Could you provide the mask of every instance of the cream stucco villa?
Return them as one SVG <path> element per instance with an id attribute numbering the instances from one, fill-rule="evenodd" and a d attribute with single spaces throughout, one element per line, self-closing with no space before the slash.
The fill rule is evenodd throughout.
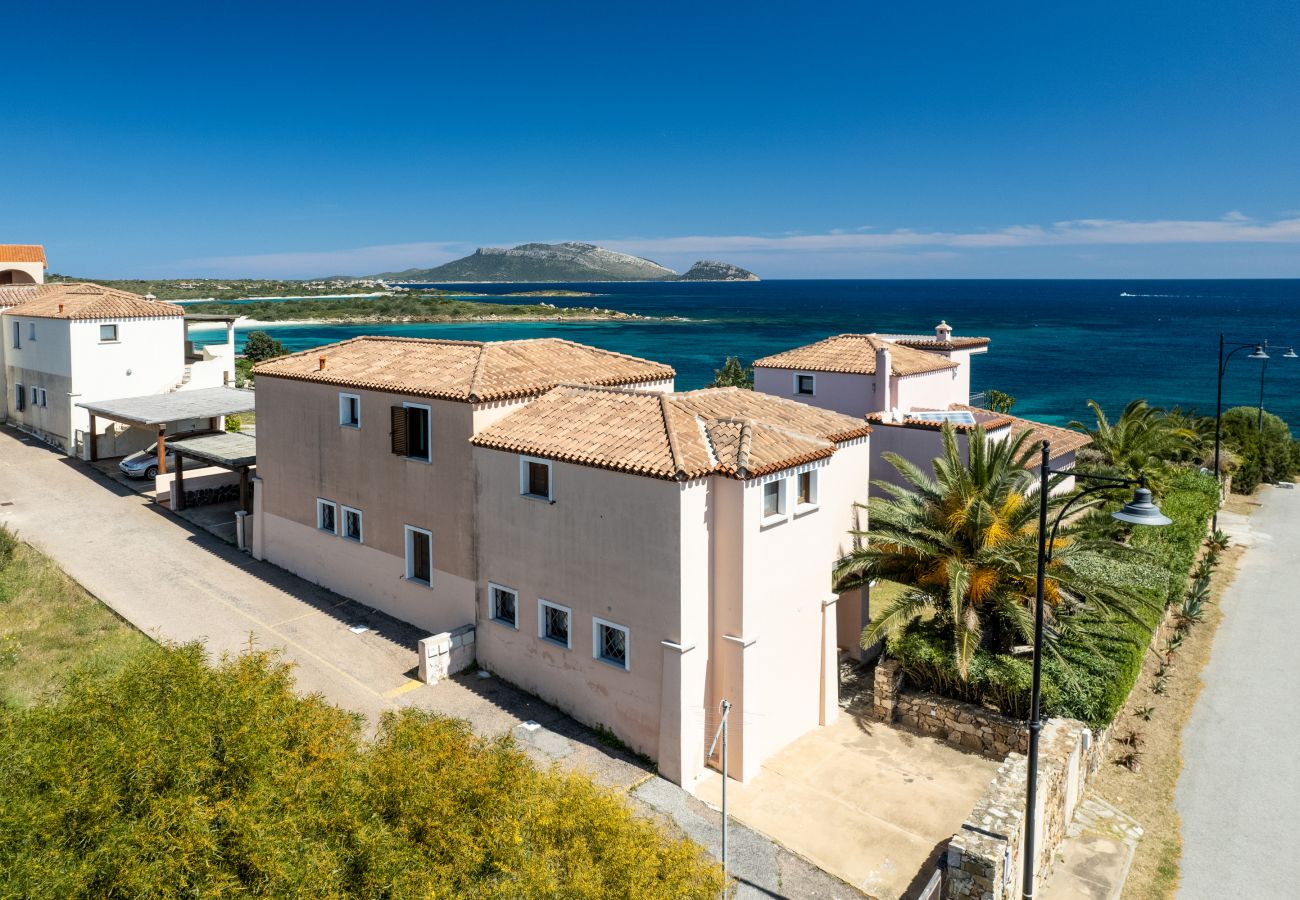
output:
<path id="1" fill-rule="evenodd" d="M 0 390 L 5 398 L 1 409 L 6 420 L 73 455 L 89 458 L 93 442 L 100 456 L 119 456 L 144 448 L 157 434 L 98 419 L 91 442 L 92 415 L 79 404 L 218 386 L 233 382 L 234 362 L 233 325 L 227 321 L 226 340 L 195 352 L 187 338 L 188 320 L 182 307 L 91 283 L 62 282 L 0 285 Z M 204 426 L 207 420 L 174 423 L 177 430 L 187 431 Z"/>
<path id="2" fill-rule="evenodd" d="M 981 426 L 994 441 L 1028 430 L 1034 440 L 1051 439 L 1054 464 L 1063 468 L 1072 467 L 1077 451 L 1089 441 L 1080 433 L 1005 414 L 991 412 L 971 404 L 971 356 L 988 352 L 989 338 L 956 336 L 945 320 L 930 334 L 843 334 L 756 360 L 754 364 L 755 389 L 847 414 L 867 417 L 875 427 L 872 440 L 874 479 L 901 485 L 905 483 L 893 466 L 879 461 L 884 453 L 894 453 L 928 470 L 933 459 L 942 454 L 941 429 L 945 423 L 952 425 L 963 453 L 970 433 Z M 1054 492 L 1067 492 L 1073 488 L 1073 477 L 1054 488 Z"/>
<path id="3" fill-rule="evenodd" d="M 654 758 L 665 777 L 689 786 L 703 770 L 715 712 L 724 697 L 734 703 L 729 765 L 741 777 L 751 777 L 770 754 L 836 715 L 838 648 L 856 646 L 866 617 L 861 596 L 831 594 L 830 567 L 847 550 L 855 500 L 865 499 L 871 428 L 864 419 L 736 388 L 673 393 L 674 372 L 660 364 L 556 339 L 491 342 L 359 338 L 257 366 L 259 423 L 253 554 L 434 632 L 473 626 L 476 661 L 591 724 L 607 727 L 633 748 Z"/>

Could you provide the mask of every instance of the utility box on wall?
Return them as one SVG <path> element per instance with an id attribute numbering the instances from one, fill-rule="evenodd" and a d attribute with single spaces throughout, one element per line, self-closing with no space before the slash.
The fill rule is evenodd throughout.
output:
<path id="1" fill-rule="evenodd" d="M 420 640 L 418 646 L 419 657 L 418 676 L 420 681 L 429 684 L 434 684 L 447 677 L 465 670 L 475 661 L 475 626 L 465 625 L 451 631 L 435 634 Z"/>

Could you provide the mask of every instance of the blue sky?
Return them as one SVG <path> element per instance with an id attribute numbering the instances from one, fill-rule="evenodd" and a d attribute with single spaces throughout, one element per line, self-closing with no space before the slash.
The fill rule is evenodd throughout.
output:
<path id="1" fill-rule="evenodd" d="M 5 12 L 7 121 L 0 151 L 8 175 L 0 202 L 0 242 L 44 242 L 55 271 L 92 276 L 356 274 L 444 262 L 482 245 L 584 239 L 684 268 L 699 257 L 726 258 L 768 277 L 979 277 L 1300 276 L 1300 5 L 1292 2 L 1007 3 L 658 3 L 303 4 L 19 4 Z"/>

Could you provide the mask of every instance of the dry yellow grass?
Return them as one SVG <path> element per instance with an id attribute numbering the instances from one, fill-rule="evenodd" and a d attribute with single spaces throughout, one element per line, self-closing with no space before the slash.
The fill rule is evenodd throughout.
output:
<path id="1" fill-rule="evenodd" d="M 1163 662 L 1154 652 L 1150 653 L 1137 684 L 1113 729 L 1108 761 L 1094 780 L 1093 791 L 1136 819 L 1146 831 L 1140 843 L 1122 895 L 1125 900 L 1162 900 L 1173 897 L 1178 883 L 1181 852 L 1180 820 L 1174 805 L 1176 784 L 1182 768 L 1182 734 L 1203 685 L 1200 675 L 1210 656 L 1213 639 L 1223 615 L 1218 601 L 1234 577 L 1244 549 L 1233 544 L 1222 554 L 1212 581 L 1211 599 L 1202 622 L 1192 627 L 1169 668 L 1164 694 L 1154 693 L 1155 671 Z M 1139 764 L 1136 773 L 1117 761 L 1133 748 L 1118 740 L 1135 732 L 1139 737 Z M 1234 497 L 1223 508 L 1247 514 L 1257 504 L 1249 498 Z M 1138 712 L 1150 707 L 1149 721 Z"/>
<path id="2" fill-rule="evenodd" d="M 122 620 L 57 567 L 52 560 L 25 544 L 19 542 L 9 563 L 0 568 L 0 702 L 25 707 L 58 684 L 60 675 L 75 665 L 85 664 L 113 669 L 132 654 L 151 644 L 149 639 Z"/>

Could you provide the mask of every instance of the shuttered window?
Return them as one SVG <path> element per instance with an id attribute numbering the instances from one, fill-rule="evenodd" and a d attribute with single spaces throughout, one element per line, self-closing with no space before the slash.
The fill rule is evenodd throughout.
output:
<path id="1" fill-rule="evenodd" d="M 407 421 L 406 408 L 402 406 L 393 406 L 390 411 L 391 415 L 391 449 L 393 454 L 401 456 L 407 456 Z"/>

